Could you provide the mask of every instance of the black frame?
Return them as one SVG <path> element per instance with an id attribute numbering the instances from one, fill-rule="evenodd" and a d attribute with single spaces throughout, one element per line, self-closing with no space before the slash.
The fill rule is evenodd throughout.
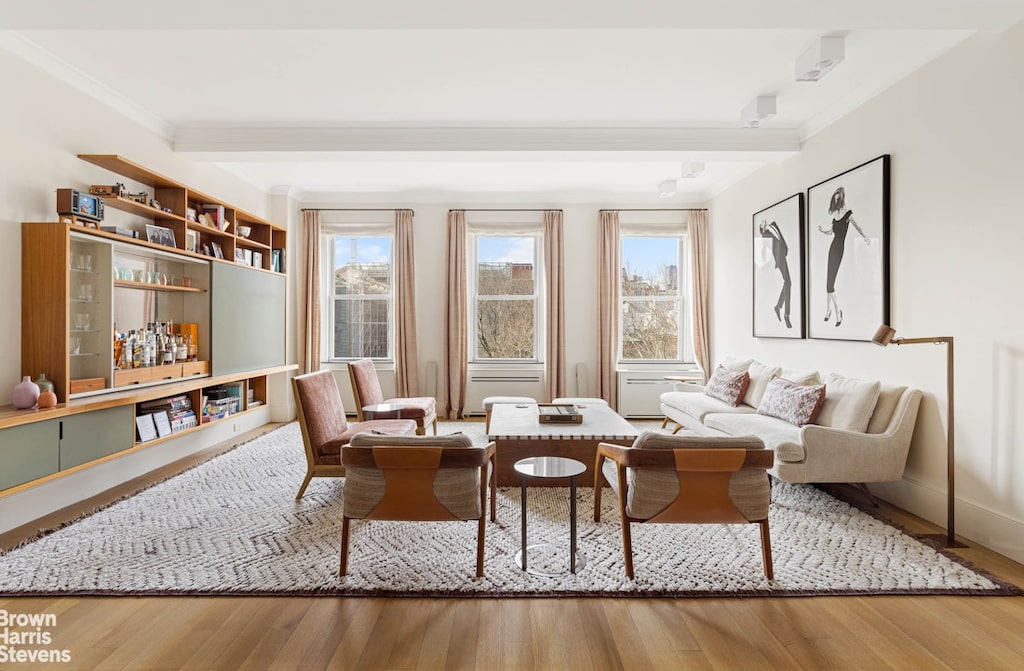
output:
<path id="1" fill-rule="evenodd" d="M 801 339 L 805 337 L 805 208 L 804 193 L 800 192 L 752 214 L 752 333 L 754 337 L 764 337 Z M 784 286 L 779 280 L 789 274 L 789 312 L 782 303 Z M 770 241 L 761 231 L 762 223 L 771 235 L 772 228 L 782 241 L 781 245 Z M 781 255 L 782 266 L 776 269 L 777 255 Z"/>
<path id="2" fill-rule="evenodd" d="M 884 154 L 812 186 L 807 191 L 807 276 L 806 297 L 807 333 L 809 338 L 857 341 L 870 341 L 878 325 L 890 323 L 890 272 L 889 253 L 891 156 Z M 844 208 L 838 211 L 850 213 L 842 246 L 834 246 L 834 235 L 825 235 L 823 229 L 831 230 L 834 219 L 829 210 L 834 201 L 840 200 L 840 186 Z M 861 239 L 861 230 L 867 242 Z"/>

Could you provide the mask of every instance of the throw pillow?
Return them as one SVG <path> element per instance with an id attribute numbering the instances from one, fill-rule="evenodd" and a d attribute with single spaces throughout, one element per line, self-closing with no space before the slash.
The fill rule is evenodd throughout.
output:
<path id="1" fill-rule="evenodd" d="M 744 395 L 743 402 L 748 405 L 755 408 L 759 406 L 768 384 L 781 373 L 781 368 L 775 367 L 769 367 L 755 360 L 750 363 L 748 370 L 748 374 L 750 378 L 750 382 Z"/>
<path id="2" fill-rule="evenodd" d="M 880 390 L 880 381 L 869 381 L 846 377 L 830 372 L 825 381 L 827 391 L 823 407 L 815 423 L 829 427 L 861 432 L 865 432 L 879 396 Z"/>
<path id="3" fill-rule="evenodd" d="M 726 356 L 719 365 L 729 370 L 736 372 L 742 372 L 747 371 L 750 365 L 753 361 L 753 359 L 740 359 L 730 356 Z"/>
<path id="4" fill-rule="evenodd" d="M 800 385 L 817 385 L 822 383 L 819 373 L 814 370 L 807 371 L 792 369 L 783 369 L 779 376 Z"/>
<path id="5" fill-rule="evenodd" d="M 769 383 L 760 404 L 757 409 L 757 413 L 778 418 L 797 426 L 801 426 L 813 422 L 821 411 L 825 397 L 825 385 L 799 385 L 783 378 L 777 378 Z"/>
<path id="6" fill-rule="evenodd" d="M 741 372 L 731 371 L 719 364 L 704 389 L 705 394 L 734 406 L 738 406 L 743 397 L 749 383 L 749 375 L 745 370 Z"/>

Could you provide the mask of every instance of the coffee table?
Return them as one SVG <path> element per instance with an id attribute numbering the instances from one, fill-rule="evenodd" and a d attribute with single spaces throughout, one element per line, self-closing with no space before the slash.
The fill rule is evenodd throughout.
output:
<path id="1" fill-rule="evenodd" d="M 577 528 L 576 485 L 577 477 L 587 471 L 586 465 L 577 460 L 559 457 L 530 457 L 516 462 L 513 467 L 520 477 L 521 497 L 521 550 L 515 557 L 517 565 L 523 570 L 532 575 L 547 577 L 555 577 L 570 573 L 574 574 L 586 564 L 585 556 L 577 555 Z M 568 572 L 554 573 L 528 568 L 528 549 L 550 545 L 545 543 L 532 545 L 527 545 L 527 479 L 539 480 L 550 479 L 565 480 L 570 479 L 570 556 Z"/>
<path id="2" fill-rule="evenodd" d="M 529 457 L 552 456 L 571 458 L 586 464 L 589 470 L 579 477 L 579 485 L 593 486 L 595 476 L 590 465 L 594 463 L 598 443 L 603 442 L 630 446 L 640 432 L 609 407 L 602 405 L 577 405 L 583 416 L 582 424 L 540 424 L 536 404 L 493 404 L 488 439 L 495 442 L 497 455 L 497 482 L 499 486 L 515 486 L 520 481 L 514 467 L 515 462 Z M 557 482 L 540 480 L 534 484 L 541 486 L 557 486 Z"/>

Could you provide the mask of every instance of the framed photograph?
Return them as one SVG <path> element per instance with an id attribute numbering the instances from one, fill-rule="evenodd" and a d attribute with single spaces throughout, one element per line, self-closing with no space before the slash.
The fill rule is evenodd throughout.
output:
<path id="1" fill-rule="evenodd" d="M 185 235 L 185 250 L 192 252 L 197 252 L 198 248 L 198 232 L 191 230 L 186 230 Z"/>
<path id="2" fill-rule="evenodd" d="M 210 245 L 212 249 L 214 258 L 223 259 L 224 257 L 222 249 L 219 243 L 211 241 Z"/>
<path id="3" fill-rule="evenodd" d="M 804 194 L 798 193 L 756 213 L 752 216 L 753 247 L 752 270 L 753 274 L 752 313 L 753 337 L 804 338 L 805 332 L 803 289 L 804 267 Z"/>
<path id="4" fill-rule="evenodd" d="M 176 242 L 174 233 L 171 229 L 151 224 L 146 224 L 147 241 L 176 248 Z"/>
<path id="5" fill-rule="evenodd" d="M 235 253 L 235 261 L 241 263 L 245 263 L 246 261 L 245 257 L 244 250 L 240 248 L 236 248 Z"/>
<path id="6" fill-rule="evenodd" d="M 212 256 L 212 253 L 210 248 L 208 244 L 204 243 L 202 245 L 202 249 L 201 253 L 206 256 Z"/>
<path id="7" fill-rule="evenodd" d="M 186 207 L 186 220 L 193 222 L 197 222 L 197 210 L 192 207 Z"/>
<path id="8" fill-rule="evenodd" d="M 810 338 L 869 341 L 879 325 L 889 324 L 889 251 L 890 195 L 890 155 L 885 154 L 809 188 L 807 194 L 808 334 Z"/>

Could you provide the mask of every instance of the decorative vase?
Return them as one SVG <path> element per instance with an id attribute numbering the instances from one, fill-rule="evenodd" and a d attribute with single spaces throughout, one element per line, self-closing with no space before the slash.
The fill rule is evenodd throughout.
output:
<path id="1" fill-rule="evenodd" d="M 30 376 L 25 375 L 21 382 L 14 387 L 12 394 L 12 405 L 18 409 L 25 409 L 34 407 L 38 400 L 40 392 L 39 386 L 31 380 Z"/>
<path id="2" fill-rule="evenodd" d="M 57 397 L 53 391 L 45 390 L 39 393 L 37 402 L 39 409 L 54 408 L 57 404 Z"/>
<path id="3" fill-rule="evenodd" d="M 55 392 L 55 387 L 53 382 L 47 379 L 45 373 L 41 373 L 38 378 L 34 382 L 39 388 L 41 392 L 46 391 Z"/>

